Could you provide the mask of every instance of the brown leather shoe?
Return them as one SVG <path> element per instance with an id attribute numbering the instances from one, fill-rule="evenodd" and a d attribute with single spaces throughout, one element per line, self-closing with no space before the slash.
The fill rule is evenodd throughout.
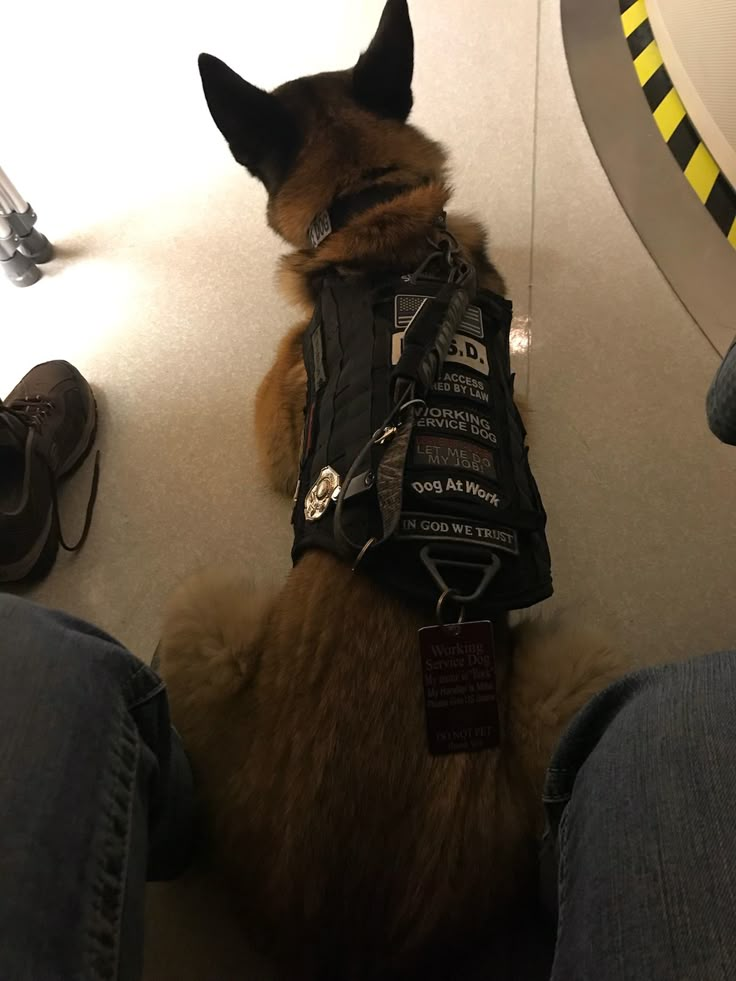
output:
<path id="1" fill-rule="evenodd" d="M 75 551 L 83 545 L 88 533 L 97 490 L 99 471 L 99 453 L 95 463 L 95 469 L 84 529 L 79 541 L 73 547 L 66 544 L 60 530 L 56 489 L 58 480 L 68 474 L 81 463 L 91 449 L 96 435 L 97 415 L 95 399 L 89 384 L 75 367 L 64 361 L 52 361 L 33 367 L 0 406 L 0 582 L 13 582 L 29 577 L 38 578 L 49 571 L 55 560 L 59 544 L 69 551 Z"/>

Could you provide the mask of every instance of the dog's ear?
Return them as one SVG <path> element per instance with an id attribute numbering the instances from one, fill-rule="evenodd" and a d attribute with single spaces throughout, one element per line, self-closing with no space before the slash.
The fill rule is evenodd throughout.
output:
<path id="1" fill-rule="evenodd" d="M 411 87 L 413 71 L 413 34 L 406 0 L 387 0 L 377 31 L 369 47 L 360 57 L 353 71 L 353 93 L 358 102 L 380 116 L 405 121 L 409 114 L 413 103 Z"/>
<path id="2" fill-rule="evenodd" d="M 246 81 L 219 59 L 203 52 L 199 57 L 198 64 L 206 101 L 214 122 L 228 143 L 235 159 L 243 165 L 271 191 L 283 180 L 298 151 L 299 141 L 298 127 L 289 112 L 274 95 L 256 87 Z"/>

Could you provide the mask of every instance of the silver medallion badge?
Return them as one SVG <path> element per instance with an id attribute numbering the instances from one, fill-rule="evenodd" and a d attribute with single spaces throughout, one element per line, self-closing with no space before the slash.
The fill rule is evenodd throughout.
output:
<path id="1" fill-rule="evenodd" d="M 315 521 L 322 517 L 326 511 L 331 501 L 336 500 L 340 490 L 340 477 L 329 465 L 321 470 L 315 482 L 306 495 L 304 505 L 305 517 L 307 521 Z"/>

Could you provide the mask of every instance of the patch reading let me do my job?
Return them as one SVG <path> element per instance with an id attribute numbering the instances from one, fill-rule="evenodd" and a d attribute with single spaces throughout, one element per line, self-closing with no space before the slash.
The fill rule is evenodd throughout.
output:
<path id="1" fill-rule="evenodd" d="M 427 466 L 444 470 L 449 469 L 461 469 L 496 480 L 496 472 L 492 451 L 465 441 L 436 436 L 417 435 L 413 442 L 412 463 L 418 466 Z"/>

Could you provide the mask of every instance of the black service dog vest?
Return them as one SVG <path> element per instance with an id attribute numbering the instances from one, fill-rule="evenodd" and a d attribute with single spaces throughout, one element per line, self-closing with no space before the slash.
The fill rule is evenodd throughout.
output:
<path id="1" fill-rule="evenodd" d="M 484 289 L 466 298 L 428 391 L 413 387 L 402 406 L 396 404 L 397 372 L 416 376 L 442 320 L 457 297 L 444 280 L 406 276 L 378 281 L 335 273 L 326 278 L 303 342 L 308 386 L 299 480 L 295 499 L 293 561 L 314 547 L 340 555 L 390 592 L 432 609 L 442 594 L 454 598 L 469 617 L 490 618 L 536 603 L 552 594 L 550 557 L 545 534 L 545 511 L 528 462 L 524 425 L 514 403 L 509 344 L 511 302 Z"/>

